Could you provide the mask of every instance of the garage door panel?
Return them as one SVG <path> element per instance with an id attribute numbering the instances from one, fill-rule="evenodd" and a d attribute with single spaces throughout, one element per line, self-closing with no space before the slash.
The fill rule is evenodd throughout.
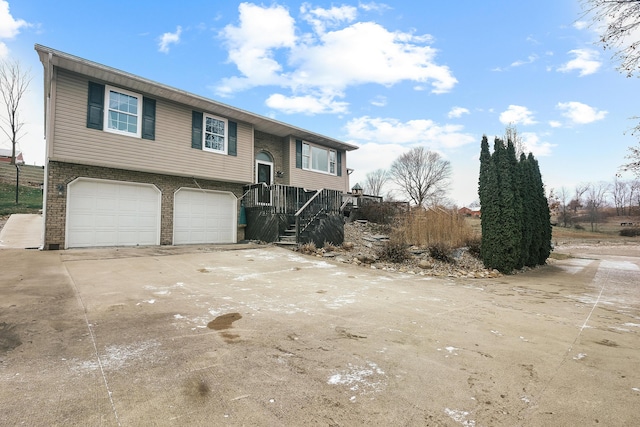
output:
<path id="1" fill-rule="evenodd" d="M 189 189 L 181 189 L 176 192 L 174 200 L 174 244 L 232 243 L 236 242 L 237 200 L 233 193 L 208 191 Z"/>
<path id="2" fill-rule="evenodd" d="M 158 245 L 160 230 L 160 193 L 158 189 L 148 184 L 93 180 L 81 178 L 69 184 L 67 211 L 67 247 L 116 246 L 143 245 Z"/>

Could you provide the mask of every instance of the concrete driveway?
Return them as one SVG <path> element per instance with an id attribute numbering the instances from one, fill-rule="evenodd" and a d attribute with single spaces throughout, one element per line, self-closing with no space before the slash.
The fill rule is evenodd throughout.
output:
<path id="1" fill-rule="evenodd" d="M 43 216 L 38 214 L 12 214 L 5 224 L 0 229 L 0 249 L 37 249 L 42 247 L 43 241 L 43 231 L 44 229 Z"/>
<path id="2" fill-rule="evenodd" d="M 424 425 L 465 426 L 621 425 L 637 425 L 640 396 L 640 253 L 637 248 L 597 250 L 518 276 L 479 280 L 432 279 L 334 263 L 269 246 L 245 246 L 238 250 L 220 250 L 204 247 L 74 250 L 55 252 L 0 250 L 0 425 L 68 426 L 207 425 Z"/>

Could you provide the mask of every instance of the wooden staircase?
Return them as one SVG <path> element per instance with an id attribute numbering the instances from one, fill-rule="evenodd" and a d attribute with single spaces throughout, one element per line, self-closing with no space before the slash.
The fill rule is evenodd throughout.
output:
<path id="1" fill-rule="evenodd" d="M 284 234 L 279 235 L 279 240 L 273 243 L 279 246 L 286 247 L 293 249 L 296 249 L 298 245 L 296 235 L 296 228 L 295 223 L 292 224 L 290 223 L 288 228 L 284 232 Z"/>

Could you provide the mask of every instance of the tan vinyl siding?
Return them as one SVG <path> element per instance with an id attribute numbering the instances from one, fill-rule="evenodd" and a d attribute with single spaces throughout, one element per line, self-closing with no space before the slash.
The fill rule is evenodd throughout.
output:
<path id="1" fill-rule="evenodd" d="M 238 182 L 251 182 L 253 171 L 253 129 L 250 125 L 238 123 L 237 157 L 213 153 L 191 148 L 191 131 L 192 110 L 188 107 L 161 99 L 156 99 L 156 124 L 154 141 L 115 134 L 86 127 L 88 78 L 62 70 L 58 70 L 56 86 L 55 112 L 56 116 L 52 155 L 52 160 L 64 161 L 83 164 L 197 177 L 209 179 Z M 233 121 L 233 117 L 227 118 Z"/>
<path id="2" fill-rule="evenodd" d="M 331 175 L 329 174 L 296 168 L 296 147 L 295 138 L 290 139 L 288 154 L 289 160 L 290 184 L 288 185 L 312 189 L 331 189 L 345 192 L 349 192 L 349 181 L 346 168 L 346 152 L 342 152 L 342 176 Z"/>

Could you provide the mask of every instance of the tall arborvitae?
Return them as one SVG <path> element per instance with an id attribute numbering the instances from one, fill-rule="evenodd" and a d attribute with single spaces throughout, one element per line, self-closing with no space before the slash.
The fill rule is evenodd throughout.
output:
<path id="1" fill-rule="evenodd" d="M 494 152 L 492 156 L 493 162 L 496 172 L 498 184 L 498 207 L 500 214 L 500 228 L 498 237 L 499 247 L 497 248 L 498 253 L 495 257 L 498 265 L 492 267 L 504 273 L 510 273 L 520 263 L 521 222 L 520 213 L 516 206 L 517 202 L 514 190 L 515 185 L 511 160 L 509 151 L 501 139 L 496 138 L 494 142 Z"/>
<path id="2" fill-rule="evenodd" d="M 482 212 L 481 222 L 482 228 L 481 257 L 486 267 L 497 269 L 507 274 L 524 265 L 532 266 L 544 264 L 550 253 L 551 247 L 551 236 L 550 213 L 538 164 L 531 154 L 527 157 L 522 154 L 518 162 L 512 142 L 508 141 L 506 147 L 502 140 L 496 138 L 494 144 L 494 153 L 490 154 L 488 141 L 485 135 L 482 140 L 480 159 L 479 193 Z"/>
<path id="3" fill-rule="evenodd" d="M 500 214 L 498 202 L 498 190 L 496 170 L 493 164 L 493 160 L 489 149 L 489 145 L 487 137 L 483 135 L 481 146 L 480 162 L 479 185 L 479 194 L 481 209 L 481 226 L 482 230 L 481 251 L 481 257 L 484 263 L 487 268 L 494 268 L 498 265 L 494 258 L 498 253 L 499 244 L 498 240 L 500 219 Z"/>
<path id="4" fill-rule="evenodd" d="M 515 147 L 513 141 L 508 140 L 506 147 L 507 156 L 510 164 L 511 188 L 513 200 L 511 207 L 512 213 L 514 219 L 513 232 L 514 245 L 518 246 L 514 249 L 515 263 L 514 268 L 519 269 L 524 266 L 523 253 L 523 230 L 524 226 L 523 195 L 523 191 L 522 187 L 524 182 L 516 155 Z"/>
<path id="5" fill-rule="evenodd" d="M 536 209 L 537 224 L 539 228 L 537 231 L 538 235 L 537 252 L 538 256 L 536 262 L 539 265 L 544 265 L 549 256 L 551 251 L 552 228 L 550 218 L 550 211 L 547 199 L 545 193 L 544 186 L 538 162 L 530 152 L 528 159 L 532 166 L 532 179 L 536 193 L 534 196 L 534 202 Z"/>
<path id="6" fill-rule="evenodd" d="M 534 219 L 535 213 L 535 209 L 532 196 L 535 192 L 532 181 L 530 178 L 531 172 L 530 163 L 522 152 L 518 166 L 522 197 L 522 226 L 521 261 L 522 265 L 530 266 L 530 259 L 533 231 L 536 225 Z"/>

